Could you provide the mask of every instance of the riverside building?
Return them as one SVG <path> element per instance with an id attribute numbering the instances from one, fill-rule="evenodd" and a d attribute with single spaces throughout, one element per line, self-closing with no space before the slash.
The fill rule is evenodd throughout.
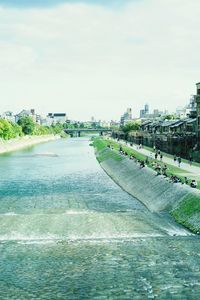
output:
<path id="1" fill-rule="evenodd" d="M 198 150 L 200 150 L 200 82 L 196 84 L 197 88 L 196 103 L 197 121 L 197 142 Z"/>

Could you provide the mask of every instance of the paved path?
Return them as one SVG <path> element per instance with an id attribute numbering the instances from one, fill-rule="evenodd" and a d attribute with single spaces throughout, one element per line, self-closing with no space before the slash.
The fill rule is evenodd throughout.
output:
<path id="1" fill-rule="evenodd" d="M 194 177 L 200 177 L 200 167 L 194 166 L 195 165 L 190 166 L 188 163 L 182 162 L 180 168 L 183 172 L 183 174 L 185 170 L 186 171 L 192 173 Z M 133 143 L 133 147 L 132 145 L 131 147 L 129 142 L 127 145 L 128 146 L 138 152 L 144 155 L 154 159 L 154 157 L 155 153 L 148 150 L 143 148 L 141 149 L 138 148 L 138 145 L 134 144 Z M 165 163 L 172 165 L 176 167 L 178 167 L 178 162 L 174 162 L 174 160 L 168 157 L 165 157 L 163 154 L 163 159 L 161 160 Z M 120 143 L 125 145 L 127 144 L 125 142 L 120 140 Z M 159 155 L 158 157 L 158 162 L 159 160 Z M 186 173 L 185 175 L 187 175 Z"/>

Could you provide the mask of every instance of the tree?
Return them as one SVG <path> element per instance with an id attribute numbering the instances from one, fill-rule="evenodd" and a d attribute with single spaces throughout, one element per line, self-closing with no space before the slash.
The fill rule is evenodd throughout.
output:
<path id="1" fill-rule="evenodd" d="M 21 127 L 19 125 L 12 123 L 5 119 L 0 119 L 0 137 L 6 140 L 13 138 L 15 138 L 19 136 L 23 135 Z"/>
<path id="2" fill-rule="evenodd" d="M 83 128 L 81 129 L 85 128 L 85 124 L 84 123 L 80 123 L 80 128 Z"/>
<path id="3" fill-rule="evenodd" d="M 57 124 L 53 124 L 51 127 L 53 133 L 56 134 L 60 134 L 63 130 L 63 125 L 60 123 L 55 123 Z"/>
<path id="4" fill-rule="evenodd" d="M 172 114 L 170 115 L 168 115 L 164 116 L 164 119 L 167 120 L 173 120 L 177 119 L 177 116 Z"/>
<path id="5" fill-rule="evenodd" d="M 140 129 L 140 124 L 138 122 L 132 121 L 133 122 L 128 122 L 127 124 L 122 127 L 123 132 L 125 133 L 129 133 L 131 131 L 136 131 Z"/>
<path id="6" fill-rule="evenodd" d="M 17 124 L 18 123 L 11 123 L 13 128 L 14 137 L 19 137 L 23 136 L 22 127 Z"/>
<path id="7" fill-rule="evenodd" d="M 36 124 L 31 117 L 27 116 L 23 116 L 25 117 L 21 117 L 18 121 L 18 126 L 19 124 L 22 128 L 23 133 L 26 135 L 31 135 L 33 134 L 36 127 Z"/>

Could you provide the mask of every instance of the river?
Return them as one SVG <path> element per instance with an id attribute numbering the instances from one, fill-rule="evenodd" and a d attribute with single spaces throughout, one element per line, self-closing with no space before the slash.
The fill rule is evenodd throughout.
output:
<path id="1" fill-rule="evenodd" d="M 73 138 L 55 141 L 43 144 L 20 151 L 0 156 L 0 299 L 15 299 L 19 300 L 28 299 L 112 299 L 196 299 L 200 299 L 200 239 L 178 225 L 166 214 L 152 214 L 138 201 L 117 186 L 100 167 L 96 159 L 88 138 Z"/>

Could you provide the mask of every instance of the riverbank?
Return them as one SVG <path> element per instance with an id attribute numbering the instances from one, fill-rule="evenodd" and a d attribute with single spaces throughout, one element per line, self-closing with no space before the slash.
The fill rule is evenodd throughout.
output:
<path id="1" fill-rule="evenodd" d="M 26 136 L 15 139 L 7 140 L 0 140 L 0 154 L 19 150 L 23 148 L 39 144 L 40 143 L 51 141 L 61 138 L 60 137 L 59 135 L 45 135 L 43 136 Z"/>
<path id="2" fill-rule="evenodd" d="M 153 212 L 167 211 L 173 216 L 176 221 L 195 233 L 200 233 L 200 192 L 191 188 L 186 185 L 172 183 L 163 176 L 156 176 L 156 172 L 150 168 L 147 167 L 143 168 L 138 164 L 126 157 L 122 156 L 115 150 L 108 148 L 109 141 L 97 139 L 93 142 L 96 152 L 97 158 L 102 167 L 111 178 L 126 191 L 144 204 L 147 208 Z"/>

